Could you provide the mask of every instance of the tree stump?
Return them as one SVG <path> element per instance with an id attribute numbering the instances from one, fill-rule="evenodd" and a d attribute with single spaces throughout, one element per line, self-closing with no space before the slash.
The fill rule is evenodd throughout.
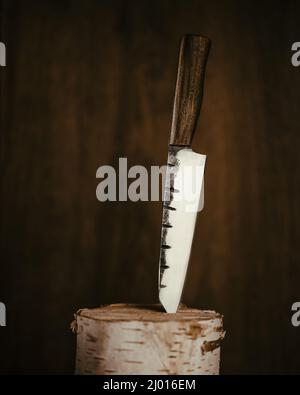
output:
<path id="1" fill-rule="evenodd" d="M 220 356 L 220 343 L 224 336 L 223 327 L 223 316 L 213 311 L 202 311 L 181 306 L 176 314 L 168 314 L 164 312 L 161 306 L 153 305 L 149 306 L 118 304 L 92 309 L 81 309 L 75 315 L 75 320 L 72 324 L 72 328 L 77 334 L 76 374 L 112 374 L 198 374 L 219 374 Z"/>

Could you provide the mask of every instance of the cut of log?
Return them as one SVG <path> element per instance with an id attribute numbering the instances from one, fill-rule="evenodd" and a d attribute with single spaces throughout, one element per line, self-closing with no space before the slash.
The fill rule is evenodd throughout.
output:
<path id="1" fill-rule="evenodd" d="M 155 305 L 150 306 L 115 304 L 93 309 L 82 309 L 76 313 L 72 328 L 77 334 L 76 374 L 93 374 L 97 375 L 116 374 L 219 374 L 220 356 L 220 343 L 224 336 L 223 327 L 223 316 L 213 311 L 202 311 L 181 306 L 176 314 L 168 314 L 164 312 L 161 306 Z"/>

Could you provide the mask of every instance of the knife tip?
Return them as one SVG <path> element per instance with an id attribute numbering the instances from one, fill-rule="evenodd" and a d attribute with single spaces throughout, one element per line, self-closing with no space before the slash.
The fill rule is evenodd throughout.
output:
<path id="1" fill-rule="evenodd" d="M 172 300 L 171 300 L 167 297 L 165 297 L 160 291 L 159 296 L 159 298 L 160 302 L 164 308 L 167 313 L 173 313 L 173 314 L 177 312 L 179 304 L 180 303 Z"/>

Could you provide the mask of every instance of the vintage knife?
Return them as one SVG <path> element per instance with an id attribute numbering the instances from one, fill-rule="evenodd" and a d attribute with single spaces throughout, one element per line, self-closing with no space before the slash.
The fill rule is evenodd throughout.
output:
<path id="1" fill-rule="evenodd" d="M 203 91 L 205 69 L 210 47 L 210 39 L 197 35 L 184 35 L 181 41 L 171 132 L 168 154 L 168 162 L 165 181 L 161 242 L 159 276 L 159 298 L 167 313 L 176 313 L 180 302 L 190 255 L 197 213 L 202 210 L 203 206 L 204 189 L 203 180 L 206 156 L 194 152 L 190 148 L 201 106 Z"/>

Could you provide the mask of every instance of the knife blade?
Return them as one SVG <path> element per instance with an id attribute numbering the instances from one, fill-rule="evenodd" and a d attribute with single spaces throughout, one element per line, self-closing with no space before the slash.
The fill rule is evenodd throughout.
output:
<path id="1" fill-rule="evenodd" d="M 169 143 L 167 168 L 165 182 L 159 268 L 159 299 L 167 313 L 176 313 L 180 302 L 185 280 L 192 245 L 197 213 L 203 209 L 204 199 L 204 172 L 206 155 L 196 153 L 191 149 L 191 145 L 200 111 L 202 101 L 205 71 L 208 56 L 210 48 L 210 39 L 199 35 L 184 35 L 181 40 L 179 55 L 179 60 L 172 120 L 171 134 Z"/>

